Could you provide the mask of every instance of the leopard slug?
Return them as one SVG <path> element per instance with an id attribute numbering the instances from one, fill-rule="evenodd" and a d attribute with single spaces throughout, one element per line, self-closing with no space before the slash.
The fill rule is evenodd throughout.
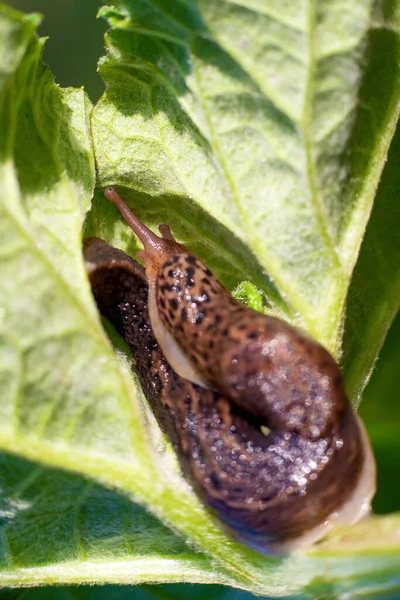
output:
<path id="1" fill-rule="evenodd" d="M 129 285 L 98 286 L 96 291 L 90 274 L 95 296 L 101 311 L 113 322 L 131 346 L 135 364 L 145 392 L 160 424 L 175 446 L 183 471 L 207 506 L 212 510 L 232 537 L 262 552 L 281 554 L 321 538 L 333 524 L 353 524 L 368 512 L 375 489 L 375 462 L 364 427 L 348 402 L 339 368 L 327 351 L 304 333 L 278 319 L 258 313 L 236 301 L 205 265 L 186 248 L 174 240 L 168 226 L 160 225 L 161 237 L 156 236 L 135 217 L 112 187 L 105 194 L 118 208 L 145 247 L 137 256 L 145 262 L 145 271 L 134 262 L 137 281 Z M 139 288 L 148 301 L 141 301 L 141 318 L 137 317 L 136 295 Z M 117 261 L 106 261 L 109 271 L 115 273 Z M 122 272 L 122 282 L 127 280 L 127 255 Z M 145 355 L 150 362 L 139 375 Z M 145 336 L 133 333 L 136 327 L 147 332 Z M 120 315 L 120 323 L 111 314 L 114 310 Z M 106 296 L 109 309 L 101 308 Z M 120 324 L 129 321 L 129 332 Z M 148 383 L 151 376 L 161 383 Z"/>

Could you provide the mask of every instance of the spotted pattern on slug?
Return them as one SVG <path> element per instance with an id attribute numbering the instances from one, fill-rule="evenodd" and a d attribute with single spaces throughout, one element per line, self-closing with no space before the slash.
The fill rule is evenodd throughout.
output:
<path id="1" fill-rule="evenodd" d="M 134 369 L 138 375 L 145 394 L 161 427 L 174 445 L 182 470 L 208 508 L 212 510 L 228 533 L 236 539 L 260 551 L 280 553 L 298 542 L 326 521 L 357 488 L 366 458 L 365 446 L 352 410 L 345 398 L 342 383 L 337 378 L 337 367 L 331 372 L 333 361 L 327 353 L 317 351 L 318 367 L 343 397 L 332 421 L 322 410 L 322 416 L 316 417 L 297 410 L 296 397 L 279 405 L 279 410 L 288 409 L 288 417 L 268 411 L 258 416 L 259 405 L 232 400 L 230 395 L 201 387 L 177 375 L 168 364 L 152 331 L 147 304 L 148 287 L 143 268 L 131 258 L 100 240 L 92 239 L 85 243 L 85 258 L 95 299 L 102 314 L 112 322 L 131 348 Z M 156 294 L 161 293 L 160 310 L 169 317 L 171 329 L 179 330 L 182 317 L 178 311 L 186 301 L 187 315 L 182 324 L 190 325 L 187 334 L 192 345 L 202 335 L 207 346 L 212 338 L 219 353 L 218 338 L 228 323 L 225 310 L 219 310 L 217 300 L 225 295 L 230 306 L 241 314 L 241 308 L 212 276 L 211 272 L 190 254 L 166 260 L 161 270 Z M 301 354 L 315 359 L 313 342 L 300 333 Z M 196 348 L 191 356 L 212 379 L 214 370 Z M 238 318 L 231 326 L 234 337 L 242 335 L 244 331 Z M 203 293 L 205 275 L 214 288 L 206 300 Z M 260 324 L 256 318 L 246 333 L 259 332 Z M 205 327 L 209 319 L 217 324 L 212 336 Z M 279 322 L 275 318 L 272 322 L 275 340 L 280 330 Z M 289 353 L 298 352 L 290 334 Z M 197 310 L 204 315 L 200 327 L 195 318 Z M 307 412 L 319 407 L 317 398 Z M 307 373 L 305 385 L 309 385 L 311 376 Z M 312 433 L 316 426 L 320 434 Z M 297 369 L 302 372 L 301 360 Z"/>
<path id="2" fill-rule="evenodd" d="M 329 354 L 321 346 L 304 334 L 280 320 L 260 314 L 238 302 L 222 286 L 207 267 L 191 254 L 172 255 L 160 268 L 156 282 L 156 293 L 160 316 L 166 328 L 184 349 L 198 371 L 211 387 L 225 394 L 255 416 L 268 422 L 268 426 L 296 432 L 315 440 L 328 433 L 346 408 L 347 404 L 343 383 L 338 366 Z"/>

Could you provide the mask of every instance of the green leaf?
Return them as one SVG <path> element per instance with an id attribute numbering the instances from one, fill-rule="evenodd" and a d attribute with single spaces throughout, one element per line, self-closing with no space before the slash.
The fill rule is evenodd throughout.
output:
<path id="1" fill-rule="evenodd" d="M 391 322 L 398 310 L 400 294 L 400 251 L 397 235 L 400 230 L 400 210 L 398 200 L 400 193 L 400 176 L 398 165 L 400 154 L 400 129 L 398 128 L 389 152 L 388 161 L 385 167 L 376 196 L 373 210 L 370 218 L 348 294 L 343 351 L 343 369 L 347 382 L 348 390 L 356 405 L 360 402 L 362 392 L 369 378 Z M 381 384 L 385 381 L 382 377 Z"/>
<path id="2" fill-rule="evenodd" d="M 3 522 L 1 540 L 1 584 L 9 586 L 70 583 L 80 584 L 113 581 L 120 584 L 147 581 L 207 581 L 206 570 L 211 571 L 211 563 L 205 556 L 195 555 L 182 538 L 163 526 L 143 508 L 131 502 L 125 495 L 110 491 L 81 476 L 47 468 L 5 453 L 0 456 L 1 514 Z M 218 579 L 210 572 L 209 582 L 214 582 Z"/>
<path id="3" fill-rule="evenodd" d="M 190 245 L 231 285 L 238 283 L 236 278 L 247 279 L 268 294 L 279 310 L 304 326 L 335 354 L 339 355 L 342 318 L 350 279 L 398 115 L 397 15 L 389 15 L 380 23 L 368 0 L 359 0 L 342 10 L 340 5 L 292 3 L 281 10 L 275 2 L 244 1 L 237 3 L 221 1 L 175 2 L 172 10 L 169 2 L 117 2 L 117 8 L 102 9 L 113 28 L 107 37 L 108 56 L 100 66 L 109 89 L 95 109 L 92 121 L 100 187 L 117 184 L 139 215 L 151 223 L 167 219 L 182 239 Z M 227 238 L 224 226 L 256 253 L 245 257 L 239 241 Z M 265 277 L 260 281 L 260 265 L 279 288 L 280 298 Z M 381 53 L 386 51 L 386 69 L 379 69 L 376 45 Z M 376 98 L 380 83 L 385 84 L 385 93 Z"/>
<path id="4" fill-rule="evenodd" d="M 386 271 L 386 260 L 397 256 L 396 217 L 398 141 L 396 137 L 385 165 L 399 110 L 399 1 L 376 3 L 358 0 L 350 4 L 259 1 L 123 0 L 101 11 L 112 26 L 101 70 L 109 88 L 89 117 L 91 107 L 82 90 L 59 90 L 41 61 L 42 42 L 34 33 L 39 20 L 0 6 L 0 130 L 7 133 L 0 139 L 0 366 L 0 576 L 5 585 L 190 581 L 225 584 L 264 595 L 339 598 L 399 592 L 400 516 L 377 517 L 351 528 L 335 532 L 324 544 L 284 559 L 262 556 L 226 538 L 182 478 L 176 460 L 130 374 L 127 360 L 114 354 L 93 303 L 81 255 L 82 226 L 94 187 L 93 145 L 99 188 L 84 226 L 86 234 L 96 234 L 134 253 L 135 243 L 113 207 L 102 197 L 101 188 L 114 183 L 146 223 L 170 222 L 176 235 L 205 260 L 231 289 L 246 279 L 245 296 L 260 308 L 259 289 L 272 311 L 306 328 L 342 360 L 353 399 L 361 393 L 397 307 L 398 270 L 396 260 Z"/>
<path id="5" fill-rule="evenodd" d="M 74 471 L 100 481 L 151 507 L 154 513 L 194 540 L 205 547 L 208 539 L 219 555 L 226 551 L 225 537 L 204 510 L 180 475 L 175 459 L 161 438 L 153 417 L 141 403 L 126 366 L 119 364 L 105 335 L 90 293 L 81 254 L 81 228 L 93 188 L 93 161 L 88 123 L 88 101 L 82 91 L 61 90 L 55 86 L 50 73 L 41 63 L 42 42 L 35 37 L 34 28 L 38 21 L 3 8 L 0 12 L 2 35 L 0 57 L 12 52 L 19 55 L 12 70 L 4 75 L 1 92 L 2 129 L 8 132 L 2 140 L 0 174 L 0 232 L 1 299 L 0 362 L 0 448 L 41 464 Z M 3 523 L 3 564 L 8 583 L 23 582 L 24 569 L 39 562 L 39 573 L 28 570 L 26 581 L 54 582 L 54 566 L 62 560 L 59 545 L 46 549 L 47 537 L 35 536 L 36 527 L 28 533 L 36 539 L 25 552 L 26 523 L 20 528 L 15 519 Z M 67 545 L 63 558 L 64 571 L 56 570 L 57 581 L 116 581 L 116 573 L 106 553 L 99 553 L 109 567 L 102 576 L 83 559 L 80 571 L 75 562 L 69 570 L 64 561 L 69 556 L 80 557 L 79 519 L 73 513 L 63 529 Z M 201 581 L 229 583 L 234 580 L 226 574 L 223 565 L 210 574 L 210 562 L 205 557 L 188 549 L 187 573 L 192 559 L 194 572 L 201 572 Z M 152 563 L 152 581 L 182 580 L 183 567 L 159 556 Z M 122 571 L 129 574 L 131 583 L 149 577 L 149 566 L 138 567 L 133 575 L 130 560 L 122 563 Z M 230 570 L 251 552 L 228 541 L 233 554 L 225 561 Z M 10 498 L 18 497 L 19 487 L 5 493 L 5 513 Z M 109 537 L 100 514 L 92 526 L 95 531 L 99 528 Z M 237 581 L 248 576 L 249 565 L 237 569 Z M 30 490 L 31 480 L 23 475 L 19 485 Z M 40 496 L 33 504 L 39 521 L 41 500 Z M 71 490 L 66 493 L 66 501 L 73 505 L 76 499 Z M 9 540 L 15 535 L 19 542 L 10 545 Z M 165 527 L 158 523 L 161 539 Z"/>

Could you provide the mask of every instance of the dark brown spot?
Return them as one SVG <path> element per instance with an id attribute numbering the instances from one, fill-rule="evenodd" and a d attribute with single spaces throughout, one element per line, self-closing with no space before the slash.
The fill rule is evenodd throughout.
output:
<path id="1" fill-rule="evenodd" d="M 217 476 L 213 474 L 211 474 L 210 477 L 210 479 L 214 487 L 214 488 L 219 490 L 221 486 L 221 483 Z"/>
<path id="2" fill-rule="evenodd" d="M 197 325 L 201 324 L 204 318 L 204 314 L 199 312 L 193 317 L 192 322 Z"/>
<path id="3" fill-rule="evenodd" d="M 196 257 L 192 255 L 189 255 L 185 257 L 186 262 L 190 264 L 195 264 L 196 262 Z"/>
<path id="4" fill-rule="evenodd" d="M 181 311 L 181 321 L 184 322 L 187 320 L 187 313 L 186 309 L 183 308 Z"/>
<path id="5" fill-rule="evenodd" d="M 258 337 L 258 333 L 256 332 L 251 332 L 247 334 L 247 338 L 250 339 L 256 339 Z"/>
<path id="6" fill-rule="evenodd" d="M 171 307 L 173 310 L 177 310 L 178 306 L 178 302 L 175 298 L 171 298 L 170 300 L 169 298 L 169 303 Z"/>

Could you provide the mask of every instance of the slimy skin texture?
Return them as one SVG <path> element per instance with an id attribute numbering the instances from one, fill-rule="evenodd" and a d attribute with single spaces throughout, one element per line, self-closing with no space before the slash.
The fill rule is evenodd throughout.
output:
<path id="1" fill-rule="evenodd" d="M 174 240 L 168 226 L 159 226 L 164 238 L 158 237 L 137 220 L 112 188 L 105 193 L 119 208 L 145 246 L 139 255 L 145 262 L 145 271 L 133 260 L 99 240 L 87 244 L 85 256 L 93 291 L 100 310 L 120 332 L 131 347 L 135 369 L 138 373 L 145 393 L 161 426 L 174 444 L 183 472 L 204 502 L 232 537 L 262 552 L 281 554 L 322 537 L 335 522 L 353 523 L 367 513 L 375 490 L 375 464 L 363 426 L 347 400 L 339 368 L 327 351 L 304 333 L 277 319 L 260 314 L 237 302 L 201 261 Z"/>
<path id="2" fill-rule="evenodd" d="M 258 313 L 238 302 L 222 286 L 201 262 L 190 254 L 172 255 L 160 268 L 156 282 L 156 299 L 161 321 L 168 333 L 174 336 L 194 367 L 209 387 L 227 395 L 242 408 L 250 412 L 270 428 L 279 428 L 299 433 L 310 439 L 319 439 L 337 422 L 347 405 L 343 382 L 338 366 L 329 354 L 318 344 L 307 336 L 282 321 Z M 174 368 L 179 372 L 179 367 L 173 363 Z"/>

